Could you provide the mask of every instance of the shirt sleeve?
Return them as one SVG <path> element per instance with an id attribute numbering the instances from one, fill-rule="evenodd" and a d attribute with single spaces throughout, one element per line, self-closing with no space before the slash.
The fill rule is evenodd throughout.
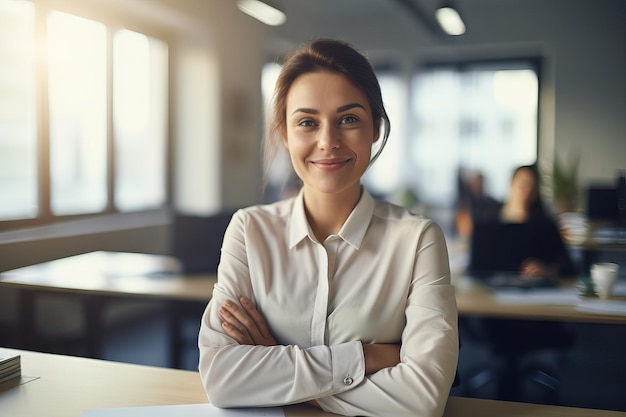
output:
<path id="1" fill-rule="evenodd" d="M 361 342 L 354 341 L 331 346 L 324 345 L 302 348 L 294 345 L 262 346 L 240 345 L 223 331 L 217 311 L 226 300 L 238 302 L 239 297 L 244 296 L 254 299 L 251 286 L 246 251 L 245 226 L 245 213 L 238 211 L 233 217 L 225 233 L 218 275 L 218 281 L 202 318 L 198 341 L 200 355 L 199 370 L 204 387 L 210 402 L 218 407 L 276 406 L 302 402 L 343 392 L 362 382 L 365 374 L 363 351 Z"/>
<path id="2" fill-rule="evenodd" d="M 401 363 L 394 367 L 384 369 L 368 376 L 351 390 L 317 399 L 324 410 L 340 414 L 354 416 L 406 416 L 441 417 L 455 376 L 458 354 L 458 317 L 454 289 L 450 282 L 449 264 L 445 240 L 440 228 L 433 222 L 424 231 L 418 244 L 415 265 L 405 313 L 406 325 L 402 335 Z"/>

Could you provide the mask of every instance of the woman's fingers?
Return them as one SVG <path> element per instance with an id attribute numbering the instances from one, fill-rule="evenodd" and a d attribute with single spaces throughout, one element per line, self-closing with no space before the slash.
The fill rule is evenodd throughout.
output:
<path id="1" fill-rule="evenodd" d="M 239 300 L 242 304 L 243 308 L 230 300 L 226 301 L 219 311 L 220 316 L 224 322 L 224 327 L 227 333 L 241 344 L 262 345 L 270 346 L 276 343 L 268 328 L 264 318 L 257 310 L 249 299 L 243 297 Z M 231 325 L 232 329 L 226 327 Z"/>
<path id="2" fill-rule="evenodd" d="M 266 322 L 264 318 L 258 311 L 253 304 L 249 299 L 245 297 L 241 297 L 240 301 L 243 307 L 249 315 L 255 325 L 255 328 L 258 333 L 255 333 L 254 336 L 258 336 L 255 341 L 259 344 L 268 345 L 275 345 L 276 343 L 273 337 L 270 332 Z"/>
<path id="3" fill-rule="evenodd" d="M 252 345 L 254 343 L 247 330 L 243 324 L 226 308 L 222 307 L 219 311 L 219 315 L 222 321 L 222 326 L 228 335 L 234 339 L 240 344 L 247 344 Z"/>

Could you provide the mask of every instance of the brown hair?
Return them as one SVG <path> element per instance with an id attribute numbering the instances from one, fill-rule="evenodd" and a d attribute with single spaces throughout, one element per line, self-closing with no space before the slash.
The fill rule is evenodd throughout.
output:
<path id="1" fill-rule="evenodd" d="M 534 188 L 535 198 L 528 208 L 529 216 L 529 220 L 540 220 L 546 218 L 547 214 L 540 191 L 541 179 L 539 170 L 536 164 L 531 165 L 523 165 L 516 168 L 511 177 L 511 181 L 522 171 L 526 171 L 531 174 L 535 182 L 535 190 Z"/>
<path id="2" fill-rule="evenodd" d="M 382 96 L 378 80 L 368 59 L 348 43 L 340 40 L 321 38 L 306 43 L 286 58 L 276 83 L 269 123 L 268 135 L 265 140 L 266 161 L 268 165 L 275 152 L 286 130 L 286 99 L 291 86 L 296 79 L 303 74 L 323 71 L 342 74 L 364 93 L 371 109 L 374 123 L 374 128 L 380 131 L 380 124 L 384 121 L 384 129 L 381 141 L 375 154 L 370 160 L 370 165 L 378 158 L 386 143 L 390 132 L 390 122 L 383 104 Z"/>

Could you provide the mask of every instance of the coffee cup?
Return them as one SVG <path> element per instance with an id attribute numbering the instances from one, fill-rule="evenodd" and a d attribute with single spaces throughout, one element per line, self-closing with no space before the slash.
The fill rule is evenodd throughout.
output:
<path id="1" fill-rule="evenodd" d="M 601 298 L 607 298 L 611 295 L 618 276 L 618 264 L 610 262 L 600 262 L 592 264 L 590 269 L 591 277 L 597 295 Z"/>

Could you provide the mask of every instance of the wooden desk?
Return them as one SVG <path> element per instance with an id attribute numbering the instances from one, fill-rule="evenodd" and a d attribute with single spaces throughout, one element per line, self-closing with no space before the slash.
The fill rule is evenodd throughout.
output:
<path id="1" fill-rule="evenodd" d="M 516 303 L 502 303 L 497 301 L 492 291 L 483 285 L 469 282 L 468 278 L 461 275 L 453 279 L 456 291 L 456 297 L 458 309 L 460 316 L 476 316 L 530 320 L 557 321 L 565 322 L 586 323 L 626 324 L 626 315 L 594 314 L 576 310 L 576 305 L 555 305 L 531 303 L 526 304 Z M 575 284 L 567 282 L 563 285 L 568 288 Z"/>
<path id="2" fill-rule="evenodd" d="M 206 397 L 197 372 L 118 363 L 99 360 L 24 351 L 18 351 L 22 356 L 22 381 L 11 381 L 0 385 L 0 415 L 15 417 L 78 417 L 85 409 L 104 408 L 206 403 Z M 626 417 L 625 412 L 571 408 L 454 397 L 449 398 L 444 417 L 483 417 L 488 416 L 519 417 Z M 334 415 L 306 405 L 284 407 L 286 417 L 329 417 Z"/>
<path id="3" fill-rule="evenodd" d="M 213 286 L 216 281 L 216 275 L 181 275 L 179 264 L 174 257 L 148 254 L 97 251 L 55 260 L 0 273 L 0 285 L 17 288 L 54 292 L 89 294 L 168 300 L 208 301 L 212 294 Z"/>
<path id="4" fill-rule="evenodd" d="M 465 239 L 449 239 L 448 245 L 452 275 L 452 282 L 455 287 L 458 310 L 460 316 L 479 316 L 510 319 L 554 321 L 582 323 L 626 324 L 626 316 L 620 315 L 594 314 L 578 311 L 575 305 L 552 305 L 532 303 L 526 304 L 499 303 L 490 289 L 473 281 L 467 277 L 465 272 L 469 262 L 469 242 Z M 571 288 L 574 284 L 574 280 L 563 281 L 563 286 Z"/>
<path id="5" fill-rule="evenodd" d="M 19 289 L 21 298 L 19 318 L 20 329 L 35 329 L 34 305 L 36 296 L 43 293 L 55 293 L 76 294 L 84 303 L 86 315 L 86 336 L 87 356 L 99 357 L 102 333 L 101 313 L 107 302 L 113 299 L 126 298 L 162 300 L 170 305 L 171 363 L 172 367 L 180 367 L 180 314 L 190 303 L 205 304 L 211 298 L 213 287 L 217 279 L 215 275 L 198 275 L 186 276 L 179 273 L 180 266 L 173 257 L 155 255 L 111 252 L 92 252 L 0 273 L 0 287 Z M 478 316 L 520 319 L 626 324 L 626 316 L 584 313 L 576 310 L 575 306 L 527 305 L 498 303 L 489 290 L 479 285 L 468 285 L 461 274 L 457 274 L 453 280 L 457 290 L 457 302 L 460 316 Z M 27 349 L 35 349 L 34 331 L 21 331 L 20 346 Z"/>
<path id="6" fill-rule="evenodd" d="M 19 325 L 21 338 L 20 346 L 27 349 L 35 349 L 35 300 L 38 295 L 44 293 L 75 294 L 84 304 L 86 315 L 86 333 L 85 342 L 88 356 L 96 358 L 100 356 L 101 337 L 103 328 L 101 316 L 105 304 L 112 299 L 127 298 L 160 300 L 166 302 L 170 308 L 171 356 L 171 366 L 180 367 L 180 321 L 182 312 L 190 303 L 205 304 L 210 300 L 217 276 L 209 275 L 183 276 L 180 272 L 180 266 L 174 258 L 166 256 L 144 254 L 109 252 L 92 252 L 0 273 L 0 287 L 17 289 L 20 293 Z"/>

